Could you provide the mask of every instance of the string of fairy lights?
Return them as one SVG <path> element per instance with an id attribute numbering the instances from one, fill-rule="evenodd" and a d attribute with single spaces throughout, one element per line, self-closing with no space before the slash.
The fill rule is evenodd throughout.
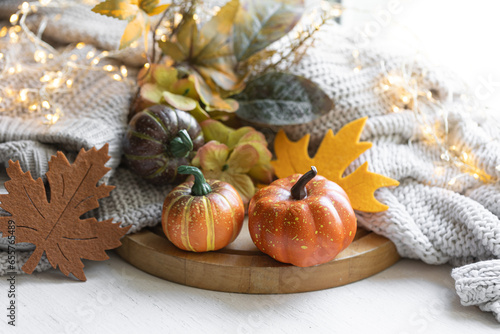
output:
<path id="1" fill-rule="evenodd" d="M 448 186 L 454 186 L 462 178 L 470 176 L 485 183 L 496 183 L 500 179 L 489 174 L 476 165 L 476 159 L 473 151 L 466 147 L 461 147 L 449 141 L 448 113 L 439 99 L 435 97 L 432 90 L 425 86 L 425 73 L 420 72 L 416 73 L 412 71 L 412 64 L 404 64 L 400 69 L 387 71 L 385 64 L 381 63 L 381 69 L 384 74 L 374 89 L 386 102 L 390 106 L 388 112 L 397 113 L 405 111 L 413 112 L 421 134 L 425 142 L 438 147 L 440 154 L 440 160 L 436 165 L 435 174 L 441 176 L 446 172 L 443 166 L 451 165 L 456 167 L 461 172 L 447 180 Z M 353 73 L 359 73 L 362 68 L 359 50 L 354 46 L 352 53 Z M 461 96 L 462 103 L 467 100 L 466 95 Z M 494 168 L 500 173 L 500 164 Z M 490 142 L 497 139 L 489 138 Z"/>
<path id="2" fill-rule="evenodd" d="M 44 119 L 44 124 L 53 125 L 63 116 L 64 111 L 58 104 L 54 94 L 67 92 L 72 89 L 81 71 L 103 71 L 115 81 L 128 80 L 132 87 L 135 83 L 127 78 L 128 72 L 127 67 L 107 64 L 102 65 L 102 59 L 118 56 L 122 51 L 103 51 L 81 42 L 67 47 L 62 50 L 57 50 L 42 40 L 41 36 L 47 24 L 47 19 L 42 19 L 36 33 L 30 30 L 26 23 L 26 19 L 30 14 L 37 13 L 40 7 L 57 7 L 68 6 L 66 2 L 55 0 L 39 0 L 31 2 L 24 2 L 10 18 L 11 27 L 0 28 L 0 95 L 0 113 L 20 109 L 27 115 L 41 115 Z M 497 178 L 487 173 L 476 165 L 473 152 L 464 147 L 459 148 L 448 141 L 447 114 L 440 101 L 423 82 L 425 78 L 423 74 L 414 74 L 409 65 L 397 70 L 386 71 L 385 64 L 380 64 L 385 74 L 374 89 L 385 99 L 390 107 L 388 112 L 412 111 L 426 143 L 439 147 L 441 163 L 450 164 L 458 168 L 460 174 L 454 176 L 447 181 L 451 187 L 462 177 L 469 176 L 487 183 L 498 182 Z M 15 89 L 9 85 L 11 76 L 21 75 L 34 69 L 42 74 L 37 85 Z M 155 28 L 154 32 L 158 39 L 165 41 L 182 19 L 182 14 L 175 12 L 171 19 L 162 21 Z M 347 8 L 340 4 L 323 1 L 322 9 L 331 19 L 340 17 Z M 358 73 L 363 69 L 359 50 L 354 46 L 352 52 L 353 72 Z M 216 6 L 197 13 L 194 20 L 199 21 L 206 16 L 215 15 L 221 8 Z M 31 61 L 22 61 L 21 53 L 25 54 L 27 46 L 33 49 Z M 443 165 L 438 165 L 435 170 L 438 175 L 444 174 Z M 313 15 L 309 15 L 310 26 L 315 27 Z M 137 49 L 137 41 L 130 46 Z M 144 66 L 148 68 L 151 64 L 147 61 Z M 500 165 L 495 168 L 500 172 Z"/>
<path id="3" fill-rule="evenodd" d="M 32 2 L 23 2 L 18 11 L 10 16 L 11 27 L 4 26 L 0 30 L 0 91 L 0 112 L 13 112 L 21 110 L 22 116 L 42 116 L 44 124 L 51 125 L 56 123 L 64 114 L 64 110 L 57 102 L 55 96 L 71 91 L 74 85 L 85 71 L 104 71 L 114 80 L 118 81 L 127 80 L 128 72 L 126 65 L 116 66 L 110 64 L 100 65 L 103 59 L 119 56 L 120 51 L 102 51 L 82 42 L 67 47 L 59 50 L 44 42 L 41 37 L 47 24 L 47 18 L 42 19 L 36 33 L 30 30 L 26 23 L 26 19 L 30 14 L 37 13 L 41 7 L 64 8 L 68 3 L 53 0 L 41 0 Z M 42 73 L 37 83 L 16 90 L 9 84 L 17 76 L 24 78 L 24 73 Z M 33 51 L 31 59 L 24 59 L 28 49 Z M 129 80 L 131 86 L 133 81 Z M 87 52 L 82 54 L 82 50 Z"/>

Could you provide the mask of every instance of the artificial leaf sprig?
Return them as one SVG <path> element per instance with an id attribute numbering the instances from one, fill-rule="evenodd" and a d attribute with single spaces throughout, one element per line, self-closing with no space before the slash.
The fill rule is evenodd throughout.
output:
<path id="1" fill-rule="evenodd" d="M 36 248 L 22 268 L 25 273 L 32 274 L 44 252 L 53 268 L 58 267 L 67 276 L 71 273 L 80 280 L 86 281 L 81 258 L 97 261 L 109 259 L 105 251 L 121 246 L 120 239 L 131 227 L 122 228 L 111 219 L 99 222 L 94 218 L 81 218 L 85 213 L 99 207 L 98 200 L 107 196 L 114 187 L 103 184 L 97 186 L 98 181 L 111 169 L 104 165 L 109 160 L 107 144 L 99 150 L 93 149 L 86 151 L 82 149 L 76 158 L 74 163 L 70 164 L 62 152 L 58 152 L 57 156 L 51 158 L 46 176 L 50 187 L 50 197 L 47 197 L 47 190 L 41 178 L 34 180 L 29 171 L 22 172 L 19 162 L 10 161 L 6 172 L 11 179 L 4 184 L 8 194 L 0 195 L 0 207 L 12 215 L 0 217 L 0 232 L 7 236 L 13 222 L 14 228 L 15 243 L 26 242 L 35 244 Z"/>
<path id="2" fill-rule="evenodd" d="M 262 183 L 267 184 L 272 181 L 273 175 L 273 169 L 271 165 L 272 154 L 267 148 L 267 143 L 263 134 L 250 127 L 242 127 L 236 130 L 228 127 L 217 121 L 213 120 L 208 120 L 201 123 L 202 129 L 204 134 L 205 140 L 209 142 L 199 149 L 191 164 L 200 167 L 206 178 L 213 179 L 217 179 L 231 184 L 239 193 L 244 203 L 247 204 L 255 192 L 255 183 Z"/>
<path id="3" fill-rule="evenodd" d="M 353 121 L 346 125 L 334 136 L 332 129 L 327 132 L 315 155 L 312 159 L 308 154 L 309 134 L 295 142 L 290 141 L 282 129 L 277 135 L 274 142 L 277 159 L 271 162 L 275 170 L 276 175 L 280 178 L 284 178 L 296 173 L 306 173 L 312 165 L 316 166 L 323 176 L 341 186 L 347 194 L 354 209 L 367 212 L 378 212 L 388 210 L 387 206 L 377 201 L 374 196 L 375 190 L 381 187 L 394 186 L 400 185 L 398 181 L 385 176 L 368 171 L 368 161 L 363 164 L 351 174 L 343 177 L 344 170 L 360 155 L 373 145 L 369 142 L 359 142 L 360 136 L 366 122 L 367 117 Z"/>
<path id="4" fill-rule="evenodd" d="M 291 83 L 296 83 L 290 87 L 302 86 L 302 94 L 297 90 L 274 90 L 270 93 L 265 93 L 269 85 L 265 76 L 269 72 L 275 71 L 282 63 L 295 62 L 299 59 L 313 39 L 312 35 L 331 18 L 322 14 L 319 25 L 312 22 L 306 27 L 295 28 L 305 12 L 304 0 L 230 0 L 221 8 L 213 9 L 214 15 L 207 19 L 200 20 L 201 8 L 206 10 L 201 1 L 173 1 L 169 8 L 159 4 L 158 0 L 107 0 L 92 9 L 102 14 L 130 21 L 122 40 L 129 41 L 149 31 L 149 15 L 163 14 L 153 31 L 153 39 L 164 56 L 156 63 L 156 47 L 151 48 L 153 53 L 145 67 L 139 74 L 139 83 L 141 91 L 135 104 L 135 112 L 151 103 L 159 103 L 190 112 L 199 122 L 210 117 L 225 119 L 240 108 L 239 116 L 250 122 L 259 118 L 263 105 L 273 105 L 279 108 L 271 108 L 261 123 L 273 125 L 277 115 L 281 107 L 285 107 L 280 125 L 292 125 L 287 120 L 299 122 L 296 118 L 288 116 L 300 114 L 300 122 L 310 121 L 331 110 L 333 104 L 318 86 L 304 78 L 288 76 L 278 76 L 276 86 L 284 87 Z M 287 52 L 268 49 L 270 45 L 291 33 L 299 36 L 293 39 L 290 34 L 287 43 L 280 43 Z M 245 89 L 248 78 L 252 78 L 250 91 Z M 260 92 L 258 99 L 248 100 L 256 92 Z M 295 101 L 291 95 L 307 99 Z M 156 70 L 164 74 L 150 74 Z M 169 78 L 165 84 L 165 73 Z M 142 80 L 145 75 L 149 80 Z"/>

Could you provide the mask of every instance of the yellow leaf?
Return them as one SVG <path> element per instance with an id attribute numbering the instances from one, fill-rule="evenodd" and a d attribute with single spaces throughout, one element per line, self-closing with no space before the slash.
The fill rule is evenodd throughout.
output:
<path id="1" fill-rule="evenodd" d="M 368 212 L 378 212 L 388 210 L 387 206 L 377 201 L 374 196 L 374 191 L 381 187 L 396 186 L 400 183 L 391 178 L 368 171 L 368 162 L 366 162 L 352 173 L 342 178 L 347 167 L 372 145 L 370 142 L 359 142 L 367 117 L 353 121 L 346 125 L 334 136 L 332 129 L 328 131 L 318 149 L 316 154 L 312 159 L 308 154 L 308 147 L 310 136 L 306 135 L 297 142 L 290 141 L 282 129 L 277 135 L 274 142 L 277 160 L 271 161 L 277 176 L 282 179 L 295 173 L 305 173 L 314 165 L 317 169 L 319 174 L 340 185 L 346 192 L 351 202 L 352 207 L 356 210 Z"/>
<path id="2" fill-rule="evenodd" d="M 148 33 L 150 30 L 150 25 L 149 16 L 157 15 L 167 9 L 169 5 L 156 6 L 160 0 L 106 0 L 92 8 L 93 12 L 123 20 L 128 20 L 129 22 L 120 41 L 120 45 L 119 49 L 123 49 L 127 47 L 142 36 L 144 36 L 144 42 L 146 53 L 148 49 Z"/>
<path id="3" fill-rule="evenodd" d="M 128 0 L 107 0 L 98 4 L 92 8 L 92 11 L 99 14 L 116 18 L 123 20 L 132 20 L 136 16 L 139 9 L 137 5 L 133 4 Z"/>
<path id="4" fill-rule="evenodd" d="M 135 41 L 140 38 L 143 33 L 144 26 L 144 22 L 140 19 L 143 17 L 138 15 L 136 18 L 128 23 L 123 34 L 121 38 L 120 43 L 119 50 L 123 49 L 129 46 Z"/>
<path id="5" fill-rule="evenodd" d="M 171 4 L 166 4 L 157 7 L 146 13 L 150 16 L 154 16 L 163 13 L 170 5 Z"/>

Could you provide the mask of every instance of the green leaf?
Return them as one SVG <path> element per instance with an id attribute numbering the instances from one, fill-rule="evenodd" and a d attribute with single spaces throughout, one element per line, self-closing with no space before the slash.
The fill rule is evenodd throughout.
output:
<path id="1" fill-rule="evenodd" d="M 243 92 L 233 97 L 239 102 L 239 109 L 235 112 L 239 117 L 245 120 L 256 124 L 267 125 L 276 125 L 280 126 L 301 124 L 310 122 L 332 110 L 334 106 L 333 102 L 321 89 L 317 84 L 305 78 L 290 74 L 275 72 L 271 72 L 258 77 L 249 82 Z"/>
<path id="2" fill-rule="evenodd" d="M 173 85 L 178 81 L 178 72 L 176 68 L 161 65 L 153 67 L 152 72 L 153 78 L 155 83 L 166 90 L 170 90 Z"/>
<path id="3" fill-rule="evenodd" d="M 200 124 L 206 142 L 214 140 L 226 144 L 228 143 L 228 136 L 235 131 L 233 129 L 228 127 L 222 123 L 218 121 L 212 119 L 208 119 Z"/>
<path id="4" fill-rule="evenodd" d="M 142 86 L 140 92 L 142 98 L 150 102 L 155 103 L 160 103 L 161 100 L 163 96 L 163 89 L 155 84 L 147 83 Z"/>
<path id="5" fill-rule="evenodd" d="M 188 66 L 199 74 L 210 90 L 216 90 L 213 86 L 217 85 L 227 92 L 239 91 L 243 83 L 237 76 L 234 71 L 237 64 L 233 49 L 233 26 L 235 17 L 239 7 L 239 0 L 232 0 L 222 7 L 218 14 L 205 24 L 199 29 L 192 15 L 185 15 L 179 28 L 175 36 L 171 40 L 158 43 L 163 52 L 177 62 L 185 62 Z M 220 103 L 216 105 L 210 103 L 210 106 L 223 110 L 231 109 L 226 103 Z M 198 90 L 203 99 L 210 100 L 209 96 Z M 198 88 L 202 84 L 197 84 Z"/>
<path id="6" fill-rule="evenodd" d="M 120 19 L 121 20 L 130 20 L 134 19 L 137 14 L 139 10 L 138 5 L 131 4 L 131 0 L 107 0 L 100 3 L 93 7 L 91 10 L 96 13 Z"/>
<path id="7" fill-rule="evenodd" d="M 202 108 L 198 102 L 197 100 L 196 103 L 196 107 L 188 112 L 195 118 L 198 123 L 200 123 L 209 119 L 210 119 L 210 117 L 206 111 Z"/>
<path id="8" fill-rule="evenodd" d="M 180 95 L 174 94 L 168 91 L 164 91 L 163 93 L 163 97 L 165 101 L 166 102 L 173 107 L 179 109 L 179 110 L 188 111 L 195 109 L 197 105 L 197 102 L 191 98 Z"/>
<path id="9" fill-rule="evenodd" d="M 235 111 L 235 105 L 230 98 L 229 101 L 222 99 L 220 95 L 216 91 L 212 90 L 201 75 L 196 72 L 194 72 L 189 76 L 189 80 L 193 82 L 197 92 L 200 96 L 200 100 L 206 105 L 206 110 L 209 111 L 217 110 L 228 111 L 230 112 Z"/>
<path id="10" fill-rule="evenodd" d="M 281 38 L 291 31 L 300 19 L 304 10 L 304 0 L 280 0 L 276 1 L 260 0 L 241 0 L 241 5 L 235 19 L 234 32 L 234 52 L 238 60 L 244 60 Z"/>

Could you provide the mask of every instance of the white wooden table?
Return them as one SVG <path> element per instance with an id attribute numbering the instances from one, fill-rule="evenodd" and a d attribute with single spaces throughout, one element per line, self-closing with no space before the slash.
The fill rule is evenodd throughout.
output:
<path id="1" fill-rule="evenodd" d="M 371 333 L 498 333 L 500 326 L 491 314 L 481 312 L 477 307 L 462 307 L 455 293 L 449 265 L 431 266 L 418 261 L 402 260 L 390 268 L 368 279 L 338 288 L 315 292 L 287 295 L 249 295 L 214 292 L 187 287 L 162 280 L 140 271 L 121 260 L 115 253 L 110 252 L 111 260 L 103 262 L 86 262 L 85 270 L 88 281 L 84 283 L 69 279 L 56 271 L 17 277 L 17 298 L 18 308 L 16 329 L 6 325 L 7 282 L 2 276 L 0 283 L 0 333 L 273 333 L 334 333 L 338 332 Z M 491 106 L 494 115 L 500 108 L 500 81 L 499 48 L 496 35 L 500 29 L 498 18 L 499 5 L 492 1 L 434 0 L 402 0 L 396 3 L 403 9 L 396 15 L 391 16 L 390 23 L 383 25 L 377 38 L 390 40 L 398 36 L 413 46 L 413 39 L 404 31 L 412 31 L 421 41 L 422 48 L 428 56 L 460 73 L 474 90 L 485 86 L 485 82 L 493 82 L 490 93 L 482 96 L 482 101 Z M 365 9 L 373 13 L 386 8 L 388 2 L 380 0 L 344 0 L 345 6 Z M 345 24 L 363 28 L 375 20 L 374 15 L 348 10 L 345 15 Z"/>
<path id="2" fill-rule="evenodd" d="M 418 261 L 402 260 L 388 269 L 370 278 L 341 287 L 315 292 L 284 295 L 248 295 L 208 291 L 184 286 L 157 278 L 141 271 L 121 260 L 114 252 L 110 252 L 111 259 L 103 262 L 85 262 L 86 282 L 69 279 L 56 270 L 17 277 L 18 304 L 17 325 L 14 331 L 7 327 L 3 318 L 0 324 L 1 333 L 209 333 L 333 333 L 342 332 L 363 333 L 498 333 L 500 326 L 491 314 L 481 312 L 477 307 L 462 307 L 455 294 L 449 266 L 430 266 Z M 4 278 L 0 287 L 0 309 L 4 309 L 7 300 Z"/>

